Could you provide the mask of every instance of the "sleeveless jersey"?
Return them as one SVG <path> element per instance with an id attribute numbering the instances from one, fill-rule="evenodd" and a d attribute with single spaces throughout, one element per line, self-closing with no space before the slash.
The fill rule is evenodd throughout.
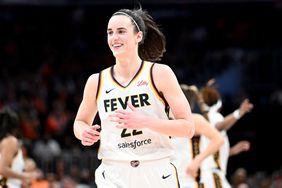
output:
<path id="1" fill-rule="evenodd" d="M 199 187 L 196 178 L 189 176 L 186 172 L 186 170 L 189 164 L 198 153 L 198 148 L 200 143 L 191 139 L 179 137 L 172 137 L 172 141 L 174 150 L 175 151 L 171 158 L 171 161 L 176 167 L 179 179 L 180 187 L 187 188 L 197 188 Z M 193 137 L 196 138 L 196 137 L 197 136 Z M 199 138 L 198 135 L 197 138 Z"/>
<path id="2" fill-rule="evenodd" d="M 117 82 L 113 76 L 113 67 L 110 67 L 100 72 L 97 94 L 97 103 L 99 116 L 101 121 L 100 144 L 98 152 L 98 159 L 119 160 L 125 161 L 132 160 L 149 160 L 158 159 L 171 156 L 172 149 L 169 136 L 164 135 L 145 128 L 140 130 L 126 129 L 116 128 L 117 123 L 110 121 L 109 114 L 111 114 L 118 109 L 122 109 L 131 110 L 127 108 L 127 103 L 131 103 L 136 110 L 146 115 L 161 119 L 168 119 L 167 110 L 167 104 L 165 100 L 155 87 L 152 77 L 152 71 L 153 63 L 144 61 L 141 65 L 138 71 L 127 86 L 123 86 Z"/>
<path id="3" fill-rule="evenodd" d="M 227 163 L 229 155 L 229 148 L 230 150 L 229 140 L 227 134 L 225 130 L 221 130 L 220 132 L 221 134 L 224 138 L 224 143 L 216 153 L 212 156 L 207 157 L 203 162 L 201 165 L 202 176 L 201 177 L 201 182 L 206 186 L 204 187 L 223 188 L 231 188 L 231 187 L 226 177 L 226 173 Z M 210 122 L 212 126 L 215 126 L 217 122 L 223 121 L 225 119 L 224 118 L 219 112 L 212 110 L 208 112 L 209 123 Z M 201 151 L 205 149 L 208 145 L 209 143 L 209 139 L 204 136 L 201 136 L 201 140 L 202 144 Z"/>
<path id="4" fill-rule="evenodd" d="M 23 150 L 19 149 L 16 156 L 14 158 L 11 165 L 11 169 L 16 172 L 20 172 L 19 173 L 23 172 L 24 166 L 24 160 L 23 156 L 22 151 Z M 7 178 L 6 183 L 5 183 L 8 187 L 9 188 L 21 188 L 21 184 L 22 184 L 20 179 L 11 178 Z M 0 179 L 4 178 L 3 177 L 2 178 L 0 174 Z"/>
<path id="5" fill-rule="evenodd" d="M 220 132 L 221 134 L 224 138 L 224 143 L 220 148 L 218 152 L 212 156 L 210 156 L 205 160 L 203 161 L 202 165 L 202 169 L 206 169 L 207 168 L 209 169 L 214 168 L 222 170 L 224 173 L 225 174 L 226 173 L 227 163 L 228 162 L 230 146 L 229 141 L 227 134 L 225 130 L 221 130 Z M 215 111 L 210 111 L 208 114 L 209 121 L 213 127 L 214 126 L 217 124 L 215 123 L 217 123 L 224 120 L 224 118 L 219 112 Z M 204 149 L 206 146 L 207 148 L 207 146 L 209 142 L 208 138 L 202 136 L 202 141 Z"/>

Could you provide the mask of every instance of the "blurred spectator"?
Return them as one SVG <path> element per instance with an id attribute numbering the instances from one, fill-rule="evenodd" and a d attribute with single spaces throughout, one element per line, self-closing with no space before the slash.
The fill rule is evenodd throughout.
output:
<path id="1" fill-rule="evenodd" d="M 247 181 L 248 175 L 246 169 L 242 168 L 238 168 L 234 173 L 231 178 L 231 183 L 233 188 L 247 188 L 250 186 L 247 186 Z"/>
<path id="2" fill-rule="evenodd" d="M 37 140 L 34 145 L 33 152 L 34 155 L 37 162 L 39 166 L 44 172 L 45 173 L 54 171 L 55 167 L 56 158 L 61 155 L 61 147 L 59 143 L 54 139 L 52 138 L 48 132 L 45 132 L 42 140 Z"/>

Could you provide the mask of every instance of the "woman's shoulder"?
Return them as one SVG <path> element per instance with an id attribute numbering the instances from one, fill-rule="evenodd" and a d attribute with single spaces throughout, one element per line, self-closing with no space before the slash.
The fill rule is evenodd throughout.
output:
<path id="1" fill-rule="evenodd" d="M 173 73 L 173 72 L 170 66 L 165 64 L 157 63 L 152 63 L 154 64 L 153 67 L 153 72 L 156 74 L 168 74 Z"/>
<path id="2" fill-rule="evenodd" d="M 157 62 L 147 62 L 150 63 L 154 64 L 155 67 L 162 68 L 169 68 L 170 70 L 170 66 L 166 64 L 164 64 Z"/>
<path id="3" fill-rule="evenodd" d="M 20 142 L 19 142 L 18 138 L 14 137 L 16 136 L 10 135 L 8 136 L 7 136 L 1 140 L 0 145 L 1 143 L 1 148 L 6 146 L 11 147 L 18 147 Z"/>
<path id="4" fill-rule="evenodd" d="M 167 86 L 169 85 L 173 87 L 173 85 L 175 85 L 177 80 L 176 77 L 176 76 L 173 71 L 169 66 L 169 65 L 159 63 L 155 63 L 152 69 L 152 76 L 155 84 L 158 90 L 161 91 L 167 90 L 168 88 Z"/>
<path id="5" fill-rule="evenodd" d="M 99 73 L 94 73 L 92 74 L 88 77 L 89 82 L 90 81 L 97 80 L 99 77 Z"/>

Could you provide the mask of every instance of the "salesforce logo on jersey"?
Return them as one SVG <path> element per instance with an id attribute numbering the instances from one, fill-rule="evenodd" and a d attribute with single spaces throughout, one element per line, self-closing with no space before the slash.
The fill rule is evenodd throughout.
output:
<path id="1" fill-rule="evenodd" d="M 124 148 L 129 148 L 136 149 L 138 147 L 145 146 L 143 145 L 148 145 L 152 143 L 152 140 L 150 139 L 146 139 L 144 140 L 135 140 L 131 142 L 127 142 L 119 143 L 118 146 L 119 149 Z"/>

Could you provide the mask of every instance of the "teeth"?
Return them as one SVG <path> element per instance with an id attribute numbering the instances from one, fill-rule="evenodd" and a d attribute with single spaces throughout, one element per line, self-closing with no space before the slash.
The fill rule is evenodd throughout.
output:
<path id="1" fill-rule="evenodd" d="M 113 47 L 120 47 L 122 45 L 120 44 L 117 44 L 113 45 Z"/>

